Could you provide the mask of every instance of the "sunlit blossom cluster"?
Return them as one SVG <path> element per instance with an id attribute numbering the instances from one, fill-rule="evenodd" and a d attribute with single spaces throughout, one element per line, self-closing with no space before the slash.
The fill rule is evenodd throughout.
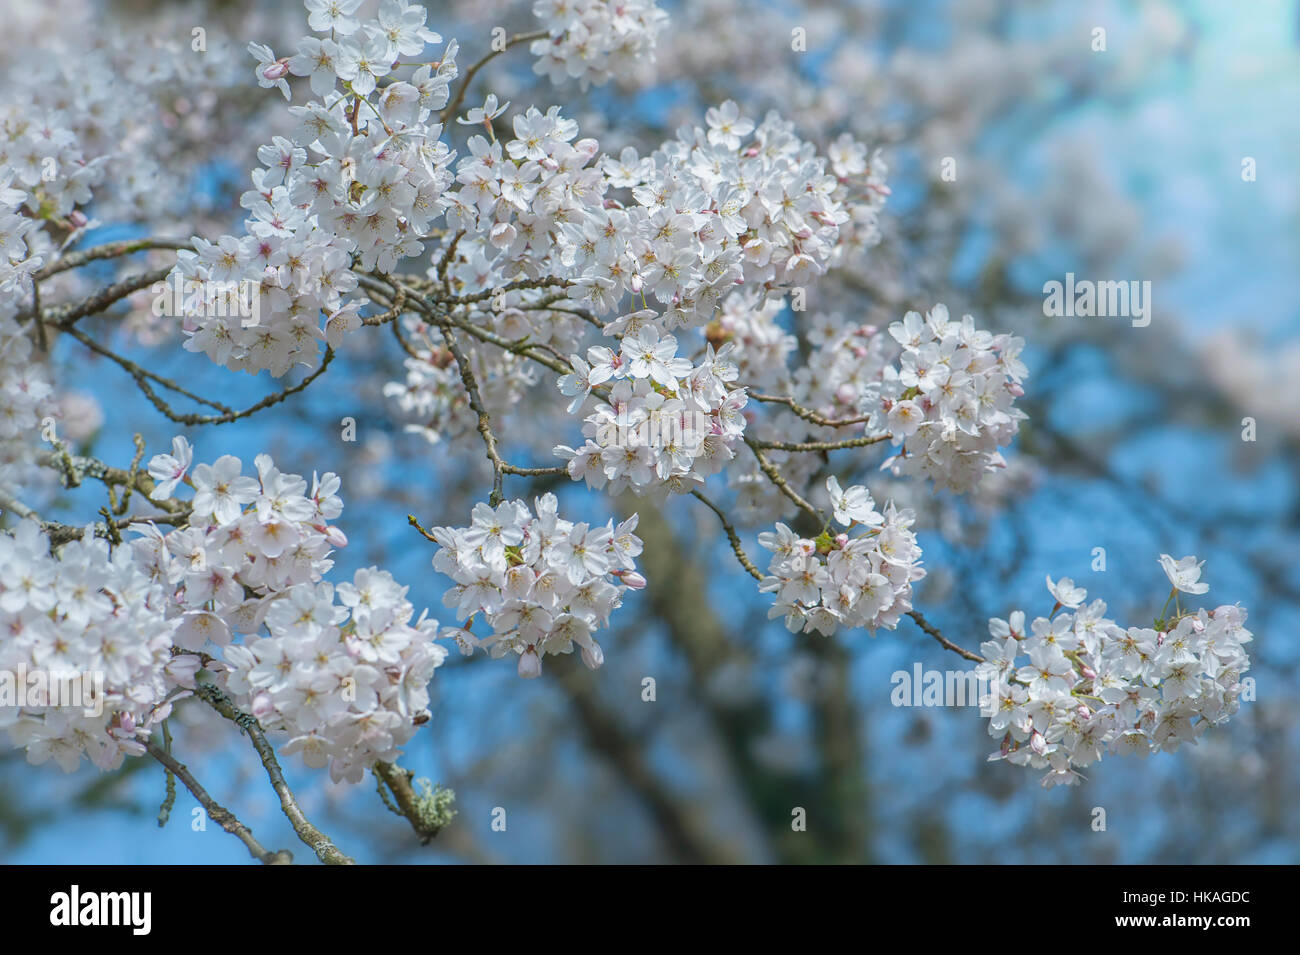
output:
<path id="1" fill-rule="evenodd" d="M 1244 647 L 1253 637 L 1245 627 L 1246 611 L 1237 605 L 1167 613 L 1180 592 L 1199 596 L 1209 589 L 1200 579 L 1200 565 L 1193 556 L 1177 561 L 1165 554 L 1160 561 L 1174 589 L 1153 626 L 1123 626 L 1107 616 L 1105 601 L 1086 602 L 1087 592 L 1068 579 L 1046 581 L 1055 603 L 1051 613 L 1027 623 L 1023 610 L 989 622 L 991 639 L 981 646 L 985 661 L 975 670 L 992 688 L 984 702 L 990 735 L 1002 742 L 991 758 L 1046 771 L 1043 786 L 1074 785 L 1081 777 L 1077 770 L 1101 761 L 1104 753 L 1147 755 L 1193 743 L 1211 726 L 1222 723 L 1237 711 L 1250 662 Z"/>
<path id="2" fill-rule="evenodd" d="M 168 500 L 183 483 L 193 488 L 188 526 L 165 533 L 153 525 L 137 525 L 140 536 L 132 543 L 138 562 L 172 594 L 167 613 L 176 621 L 175 643 L 179 651 L 216 654 L 222 662 L 212 665 L 219 682 L 269 730 L 286 733 L 285 753 L 300 753 L 308 766 L 329 766 L 332 778 L 356 781 L 375 759 L 390 759 L 428 717 L 427 684 L 446 651 L 435 643 L 437 622 L 423 616 L 414 623 L 406 592 L 387 572 L 373 568 L 357 571 L 352 581 L 335 585 L 324 578 L 333 565 L 331 551 L 348 543 L 333 521 L 342 511 L 338 477 L 330 473 L 311 479 L 280 471 L 266 454 L 256 457 L 256 476 L 242 474 L 242 462 L 230 454 L 192 467 L 192 450 L 184 437 L 177 437 L 171 454 L 156 455 L 149 464 L 156 500 Z"/>
<path id="3" fill-rule="evenodd" d="M 443 599 L 465 626 L 445 629 L 441 635 L 455 640 L 463 654 L 482 646 L 496 659 L 515 653 L 520 677 L 539 677 L 544 656 L 571 653 L 576 646 L 584 663 L 593 670 L 603 664 L 604 652 L 593 636 L 609 623 L 610 614 L 620 606 L 626 590 L 644 588 L 646 581 L 634 568 L 643 543 L 635 534 L 636 514 L 616 526 L 612 520 L 602 527 L 559 518 L 557 497 L 548 493 L 537 499 L 535 514 L 522 500 L 506 501 L 495 507 L 476 503 L 468 528 L 434 527 L 430 533 L 440 546 L 433 559 L 434 568 L 456 582 Z M 480 614 L 491 633 L 477 637 L 471 630 Z"/>
<path id="4" fill-rule="evenodd" d="M 1005 465 L 999 449 L 1011 443 L 1025 414 L 1013 406 L 1027 372 L 1019 357 L 1024 341 L 1010 335 L 995 335 L 976 327 L 972 316 L 952 321 L 945 306 L 937 305 L 925 316 L 911 311 L 887 330 L 901 350 L 896 362 L 885 367 L 879 380 L 862 389 L 860 408 L 870 415 L 868 427 L 888 433 L 898 451 L 884 464 L 896 473 L 931 479 L 936 486 L 959 492 L 971 490 L 985 471 Z"/>
<path id="5" fill-rule="evenodd" d="M 277 58 L 269 47 L 250 43 L 259 82 L 290 95 L 287 76 L 305 76 L 317 98 L 289 109 L 299 123 L 291 138 L 279 136 L 259 148 L 251 188 L 240 199 L 249 214 L 243 236 L 224 235 L 213 242 L 195 236 L 195 251 L 179 254 L 175 279 L 203 290 L 197 301 L 186 300 L 183 315 L 187 349 L 202 352 L 228 368 L 282 375 L 295 365 L 315 362 L 322 342 L 336 347 L 345 332 L 359 326 L 358 301 L 347 298 L 359 285 L 353 269 L 392 271 L 400 260 L 420 254 L 432 219 L 441 211 L 437 200 L 450 183 L 453 154 L 439 139 L 442 128 L 432 114 L 447 103 L 449 82 L 456 76 L 454 40 L 436 66 L 422 65 L 407 78 L 376 85 L 400 56 L 416 54 L 442 38 L 423 27 L 425 10 L 400 0 L 385 0 L 375 20 L 362 23 L 350 15 L 356 3 L 336 3 L 310 9 L 309 26 L 337 38 L 303 37 L 294 56 Z M 231 289 L 242 298 L 232 304 Z"/>
<path id="6" fill-rule="evenodd" d="M 614 493 L 629 487 L 636 492 L 687 492 L 703 484 L 704 478 L 721 470 L 735 454 L 734 447 L 745 431 L 743 410 L 748 400 L 744 390 L 730 387 L 739 372 L 730 357 L 731 345 L 715 351 L 709 344 L 698 366 L 677 353 L 677 340 L 648 322 L 623 335 L 617 352 L 605 346 L 592 346 L 585 362 L 579 355 L 570 356 L 574 371 L 559 378 L 559 389 L 571 398 L 569 412 L 594 404 L 584 421 L 583 433 L 588 439 L 582 447 L 557 446 L 554 452 L 564 460 L 571 478 Z"/>
<path id="7" fill-rule="evenodd" d="M 888 503 L 881 513 L 866 488 L 857 484 L 843 490 L 833 476 L 826 485 L 834 520 L 844 531 L 825 530 L 815 539 L 803 538 L 779 521 L 774 531 L 759 534 L 759 543 L 773 554 L 766 574 L 759 585 L 759 591 L 774 594 L 775 601 L 768 615 L 770 619 L 781 617 L 791 632 L 818 632 L 829 637 L 841 628 L 894 629 L 902 615 L 912 608 L 912 584 L 926 575 L 920 565 L 921 551 L 910 528 L 915 515 Z"/>

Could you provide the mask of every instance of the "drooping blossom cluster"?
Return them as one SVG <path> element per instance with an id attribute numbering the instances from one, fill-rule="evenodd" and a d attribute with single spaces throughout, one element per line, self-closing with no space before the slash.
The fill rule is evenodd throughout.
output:
<path id="1" fill-rule="evenodd" d="M 556 497 L 548 492 L 537 499 L 535 515 L 522 500 L 506 501 L 495 507 L 481 502 L 474 506 L 471 525 L 463 528 L 435 527 L 429 532 L 441 547 L 433 557 L 433 567 L 456 582 L 443 598 L 466 626 L 444 629 L 442 636 L 454 639 L 465 655 L 482 646 L 496 659 L 515 652 L 520 677 L 539 677 L 544 655 L 571 653 L 576 645 L 586 666 L 595 670 L 604 662 L 603 650 L 593 637 L 605 625 L 627 590 L 645 587 L 645 580 L 634 568 L 643 543 L 635 534 L 637 516 L 602 527 L 560 519 Z M 470 630 L 480 613 L 492 633 L 479 639 Z"/>
<path id="2" fill-rule="evenodd" d="M 826 482 L 835 522 L 846 529 L 834 534 L 827 528 L 815 539 L 802 538 L 780 521 L 774 531 L 759 534 L 759 543 L 773 553 L 766 576 L 760 582 L 759 591 L 776 595 L 768 619 L 782 617 L 790 632 L 819 632 L 830 637 L 840 628 L 894 629 L 902 615 L 912 609 L 912 584 L 926 575 L 920 564 L 921 551 L 912 532 L 913 514 L 888 503 L 881 514 L 866 488 L 857 484 L 844 490 L 832 475 Z"/>
<path id="3" fill-rule="evenodd" d="M 626 73 L 641 61 L 652 60 L 658 35 L 667 23 L 668 16 L 651 0 L 536 0 L 532 11 L 542 22 L 549 35 L 532 43 L 529 50 L 536 58 L 533 71 L 557 84 L 568 78 L 579 79 L 584 90 L 589 84 L 600 85 L 612 77 Z"/>
<path id="4" fill-rule="evenodd" d="M 678 354 L 676 337 L 660 333 L 656 325 L 648 322 L 622 336 L 617 352 L 605 346 L 592 346 L 585 361 L 575 354 L 570 360 L 574 370 L 557 381 L 561 392 L 572 397 L 569 412 L 577 411 L 591 400 L 595 407 L 585 419 L 583 433 L 588 439 L 582 447 L 556 446 L 555 453 L 566 461 L 566 468 L 573 480 L 585 480 L 588 486 L 618 492 L 629 487 L 638 493 L 687 492 L 703 484 L 705 477 L 721 470 L 735 455 L 734 447 L 744 434 L 745 420 L 742 410 L 748 401 L 745 390 L 730 387 L 739 373 L 729 354 L 731 345 L 715 351 L 710 344 L 698 366 Z"/>
<path id="5" fill-rule="evenodd" d="M 434 642 L 438 622 L 423 615 L 412 623 L 414 608 L 405 598 L 408 588 L 398 585 L 389 572 L 372 568 L 358 570 L 350 583 L 295 583 L 270 604 L 262 621 L 269 635 L 247 638 L 242 645 L 228 647 L 223 654 L 230 668 L 225 685 L 240 698 L 247 698 L 249 710 L 268 729 L 288 735 L 283 753 L 299 753 L 307 766 L 318 768 L 328 764 L 332 779 L 357 782 L 376 760 L 394 760 L 399 750 L 430 717 L 428 685 L 447 650 Z"/>
<path id="6" fill-rule="evenodd" d="M 258 82 L 290 93 L 286 76 L 308 76 L 316 99 L 290 109 L 300 123 L 291 138 L 277 137 L 257 150 L 261 166 L 252 174 L 253 188 L 240 198 L 249 215 L 244 236 L 223 236 L 214 243 L 195 237 L 196 252 L 181 252 L 172 282 L 201 291 L 183 304 L 187 348 L 230 368 L 283 375 L 296 364 L 313 364 L 323 340 L 335 346 L 345 332 L 359 326 L 355 303 L 344 298 L 358 286 L 353 260 L 364 270 L 392 271 L 400 260 L 420 254 L 432 220 L 441 211 L 437 199 L 452 181 L 448 167 L 454 155 L 439 139 L 443 128 L 430 117 L 448 101 L 450 81 L 456 76 L 454 40 L 436 66 L 422 65 L 408 79 L 375 85 L 401 56 L 413 56 L 441 38 L 424 27 L 425 9 L 399 0 L 383 0 L 377 19 L 363 23 L 349 15 L 356 3 L 310 4 L 309 26 L 330 37 L 303 37 L 294 56 L 277 58 L 271 50 L 254 42 L 249 49 L 258 61 Z M 243 297 L 232 305 L 231 290 Z"/>
<path id="7" fill-rule="evenodd" d="M 52 759 L 67 773 L 77 768 L 83 755 L 103 771 L 118 768 L 126 755 L 142 755 L 152 729 L 171 712 L 168 694 L 195 672 L 172 659 L 172 640 L 182 621 L 169 615 L 167 589 L 137 566 L 128 547 L 111 551 L 107 542 L 90 535 L 67 542 L 52 554 L 50 538 L 35 520 L 23 520 L 12 530 L 0 534 L 0 720 L 13 747 L 25 750 L 28 763 L 42 764 Z"/>
<path id="8" fill-rule="evenodd" d="M 1174 588 L 1153 627 L 1122 626 L 1106 616 L 1106 604 L 1098 599 L 1085 606 L 1086 591 L 1067 579 L 1046 582 L 1056 604 L 1048 616 L 1034 619 L 1027 630 L 1023 610 L 989 622 L 992 639 L 981 646 L 985 661 L 975 671 L 992 689 L 983 701 L 991 735 L 1002 743 L 990 758 L 1046 770 L 1043 786 L 1075 785 L 1081 777 L 1076 770 L 1100 761 L 1104 752 L 1144 756 L 1195 742 L 1209 726 L 1224 722 L 1238 710 L 1249 659 L 1244 647 L 1253 637 L 1245 627 L 1246 611 L 1236 604 L 1163 615 L 1179 593 L 1203 594 L 1209 586 L 1200 582 L 1200 564 L 1191 556 L 1176 562 L 1167 554 L 1160 561 Z"/>
<path id="9" fill-rule="evenodd" d="M 932 479 L 936 486 L 962 493 L 974 487 L 982 474 L 1005 463 L 998 449 L 1011 443 L 1025 415 L 1012 404 L 1023 391 L 1020 384 L 1027 372 L 1019 357 L 1024 341 L 1008 335 L 996 335 L 977 328 L 970 316 L 951 322 L 945 305 L 937 305 L 924 317 L 912 311 L 890 326 L 889 333 L 902 349 L 896 364 L 885 366 L 879 380 L 862 389 L 861 411 L 869 415 L 868 428 L 889 433 L 898 452 L 884 464 L 895 473 Z"/>
<path id="10" fill-rule="evenodd" d="M 434 642 L 438 622 L 421 616 L 416 622 L 405 592 L 387 572 L 369 567 L 337 586 L 323 579 L 332 566 L 331 549 L 346 545 L 344 533 L 329 523 L 342 512 L 338 478 L 331 472 L 308 481 L 280 471 L 267 454 L 256 457 L 257 476 L 243 474 L 241 461 L 230 454 L 191 469 L 192 451 L 184 437 L 177 437 L 171 454 L 154 456 L 149 465 L 156 500 L 167 500 L 182 480 L 194 489 L 188 526 L 163 534 L 153 525 L 134 525 L 141 535 L 133 544 L 138 562 L 172 594 L 167 613 L 176 622 L 175 642 L 180 651 L 218 653 L 223 662 L 211 664 L 219 683 L 267 729 L 287 734 L 285 753 L 300 753 L 309 767 L 329 766 L 332 778 L 356 781 L 376 759 L 390 759 L 428 717 L 426 685 L 446 652 Z"/>

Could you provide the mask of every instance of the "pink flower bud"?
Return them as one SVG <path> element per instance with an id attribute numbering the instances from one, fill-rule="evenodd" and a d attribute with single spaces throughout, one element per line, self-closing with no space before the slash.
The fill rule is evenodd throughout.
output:
<path id="1" fill-rule="evenodd" d="M 851 385 L 846 383 L 840 385 L 837 389 L 835 395 L 837 401 L 841 404 L 848 405 L 853 403 L 857 396 L 857 389 Z"/>
<path id="2" fill-rule="evenodd" d="M 271 80 L 276 80 L 285 77 L 289 72 L 288 64 L 286 59 L 281 59 L 270 65 L 261 72 L 264 78 Z"/>
<path id="3" fill-rule="evenodd" d="M 68 216 L 68 222 L 75 228 L 80 228 L 85 226 L 88 221 L 87 217 L 79 210 L 73 210 Z"/>
<path id="4" fill-rule="evenodd" d="M 1032 735 L 1030 741 L 1030 747 L 1033 752 L 1040 756 L 1045 754 L 1047 748 L 1047 744 L 1045 739 L 1039 731 L 1035 730 Z"/>
<path id="5" fill-rule="evenodd" d="M 348 546 L 348 540 L 345 534 L 340 528 L 333 526 L 327 526 L 323 531 L 325 539 L 333 548 L 340 549 Z"/>
<path id="6" fill-rule="evenodd" d="M 849 539 L 847 534 L 841 533 L 836 536 L 835 541 L 836 546 L 841 549 L 847 545 Z"/>
<path id="7" fill-rule="evenodd" d="M 645 588 L 647 584 L 645 577 L 639 573 L 634 571 L 624 571 L 619 575 L 622 583 L 634 590 L 640 590 Z"/>

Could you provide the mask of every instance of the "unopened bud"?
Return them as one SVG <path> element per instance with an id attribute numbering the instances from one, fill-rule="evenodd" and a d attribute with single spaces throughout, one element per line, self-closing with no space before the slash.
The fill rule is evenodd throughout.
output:
<path id="1" fill-rule="evenodd" d="M 581 650 L 581 657 L 585 665 L 590 669 L 597 669 L 604 663 L 603 651 L 598 644 L 592 641 L 589 647 L 583 647 Z"/>
<path id="2" fill-rule="evenodd" d="M 647 584 L 645 577 L 639 573 L 634 571 L 624 571 L 618 574 L 619 578 L 623 584 L 634 590 L 644 589 Z"/>
<path id="3" fill-rule="evenodd" d="M 518 663 L 518 674 L 521 678 L 530 679 L 539 677 L 541 673 L 541 659 L 531 645 L 520 655 Z"/>

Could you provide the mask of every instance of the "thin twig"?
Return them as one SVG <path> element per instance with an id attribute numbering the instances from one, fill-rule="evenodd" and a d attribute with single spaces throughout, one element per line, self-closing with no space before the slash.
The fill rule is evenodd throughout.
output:
<path id="1" fill-rule="evenodd" d="M 322 863 L 333 865 L 348 865 L 355 864 L 353 859 L 340 851 L 327 836 L 307 819 L 285 779 L 277 758 L 258 721 L 253 717 L 243 713 L 214 685 L 199 683 L 196 694 L 220 714 L 233 722 L 247 733 L 280 800 L 282 809 L 300 839 L 313 850 Z"/>
<path id="2" fill-rule="evenodd" d="M 710 500 L 697 490 L 691 490 L 692 495 L 701 501 L 717 515 L 722 524 L 725 533 L 738 560 L 742 566 L 755 580 L 762 581 L 763 575 L 752 562 L 745 552 L 737 532 L 721 509 Z"/>
<path id="3" fill-rule="evenodd" d="M 79 267 L 93 261 L 132 254 L 141 251 L 158 249 L 167 250 L 185 250 L 193 248 L 192 243 L 150 238 L 118 241 L 107 243 L 64 255 L 36 272 L 34 278 L 43 279 L 64 271 Z"/>
<path id="4" fill-rule="evenodd" d="M 792 397 L 771 395 L 750 391 L 749 396 L 757 401 L 784 405 L 800 417 L 816 425 L 827 427 L 841 427 L 856 424 L 864 423 L 869 420 L 870 415 L 863 415 L 842 419 L 829 419 L 812 410 L 799 405 Z"/>
<path id="5" fill-rule="evenodd" d="M 148 752 L 176 778 L 180 780 L 202 806 L 209 817 L 225 830 L 240 839 L 253 857 L 264 864 L 291 864 L 292 856 L 288 850 L 270 851 L 264 848 L 246 825 L 239 820 L 233 813 L 216 802 L 198 782 L 186 767 L 151 740 L 147 745 Z"/>
<path id="6" fill-rule="evenodd" d="M 929 623 L 918 610 L 909 610 L 906 614 L 911 617 L 924 632 L 931 636 L 945 648 L 973 662 L 985 662 L 983 657 L 961 647 L 944 637 L 939 630 Z"/>
<path id="7" fill-rule="evenodd" d="M 870 446 L 890 439 L 890 434 L 881 435 L 867 436 L 840 441 L 782 442 L 759 439 L 754 439 L 754 444 L 760 448 L 793 452 L 825 452 L 836 450 Z"/>
<path id="8" fill-rule="evenodd" d="M 476 74 L 492 59 L 500 53 L 518 44 L 548 37 L 550 33 L 544 29 L 534 32 L 516 35 L 508 39 L 500 50 L 492 50 L 471 66 L 464 76 L 455 96 L 443 110 L 440 115 L 439 122 L 445 125 L 456 113 L 464 99 L 469 86 Z"/>
<path id="9" fill-rule="evenodd" d="M 777 488 L 783 494 L 798 507 L 820 524 L 825 524 L 825 518 L 818 510 L 790 486 L 788 482 L 768 459 L 761 448 L 756 444 L 754 439 L 745 436 L 744 441 L 754 455 L 761 470 Z"/>

